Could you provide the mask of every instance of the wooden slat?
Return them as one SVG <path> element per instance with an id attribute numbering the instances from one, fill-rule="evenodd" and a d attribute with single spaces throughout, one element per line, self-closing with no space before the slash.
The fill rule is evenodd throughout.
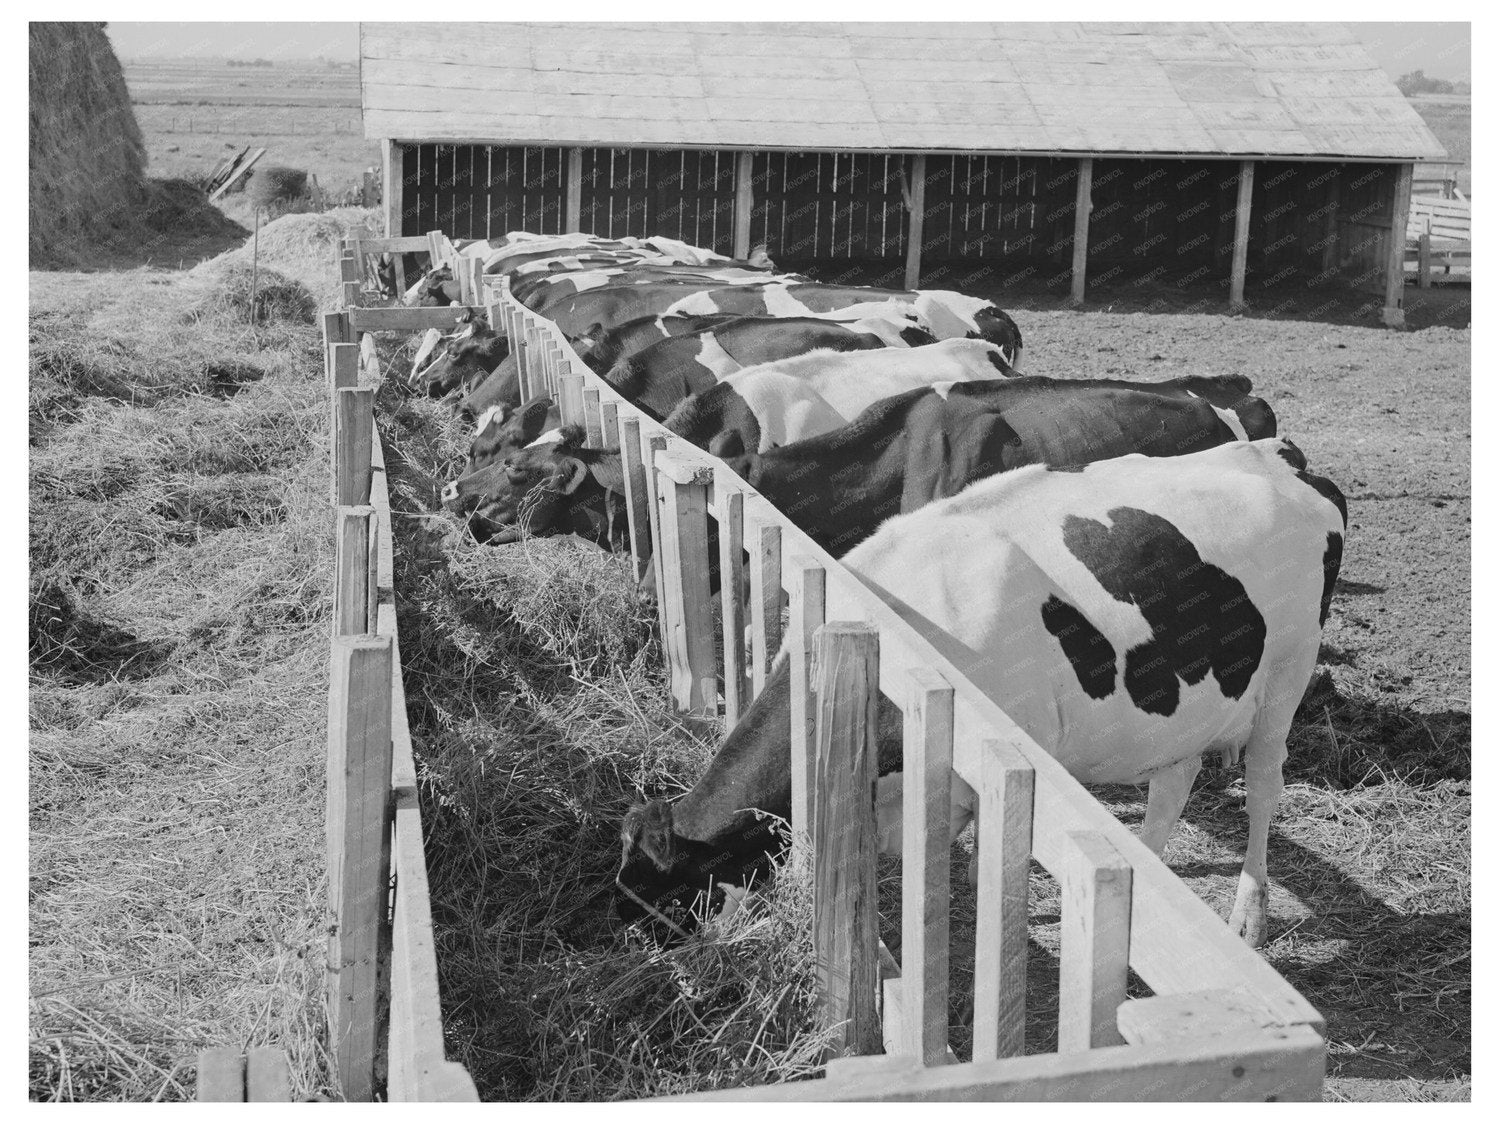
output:
<path id="1" fill-rule="evenodd" d="M 973 1059 L 979 1061 L 1023 1054 L 1026 1006 L 1028 895 L 1035 771 L 1013 747 L 995 740 L 981 746 L 982 776 L 978 793 L 978 894 L 975 948 Z"/>
<path id="2" fill-rule="evenodd" d="M 758 696 L 763 689 L 773 661 L 781 646 L 782 622 L 782 581 L 781 532 L 779 524 L 769 520 L 753 520 L 748 526 L 749 565 L 753 694 Z"/>
<path id="3" fill-rule="evenodd" d="M 445 332 L 452 332 L 458 320 L 467 315 L 483 315 L 485 308 L 476 306 L 449 306 L 445 307 L 402 307 L 354 308 L 349 310 L 348 319 L 355 332 L 376 332 L 381 331 L 414 333 L 436 328 Z"/>
<path id="4" fill-rule="evenodd" d="M 378 1023 L 379 960 L 389 876 L 389 821 L 392 752 L 391 719 L 392 645 L 388 636 L 335 637 L 328 740 L 330 782 L 329 786 L 331 928 L 329 946 L 329 994 L 330 1032 L 340 1089 L 348 1101 L 367 1101 L 373 1099 Z"/>
<path id="5" fill-rule="evenodd" d="M 426 253 L 429 249 L 429 242 L 426 236 L 397 236 L 393 235 L 382 238 L 367 238 L 361 241 L 366 254 L 397 253 L 401 254 L 412 253 Z M 399 216 L 399 211 L 389 217 L 393 219 Z M 400 178 L 398 174 L 395 178 L 398 183 Z"/>
<path id="6" fill-rule="evenodd" d="M 717 709 L 715 657 L 707 566 L 707 520 L 708 488 L 713 482 L 712 468 L 664 451 L 655 457 L 661 526 L 660 549 L 665 584 L 658 597 L 665 610 L 666 631 L 663 639 L 668 654 L 674 703 L 679 711 L 695 716 L 712 717 Z"/>
<path id="7" fill-rule="evenodd" d="M 1131 867 L 1101 833 L 1080 831 L 1068 833 L 1075 854 L 1070 868 L 1063 876 L 1062 936 L 1060 958 L 1058 1051 L 1063 1054 L 1121 1043 L 1115 1015 L 1125 996 L 1130 943 Z"/>
<path id="8" fill-rule="evenodd" d="M 233 1103 L 246 1101 L 245 1076 L 245 1058 L 237 1048 L 221 1048 L 202 1049 L 198 1055 L 195 1099 L 200 1102 Z"/>
<path id="9" fill-rule="evenodd" d="M 668 438 L 658 433 L 653 433 L 647 425 L 641 424 L 642 455 L 645 469 L 648 519 L 652 546 L 651 563 L 657 594 L 658 634 L 665 650 L 669 633 L 665 599 L 666 583 L 665 577 L 666 553 L 663 547 L 663 519 L 657 477 L 656 456 L 667 448 Z"/>
<path id="10" fill-rule="evenodd" d="M 336 394 L 335 503 L 340 506 L 363 506 L 369 503 L 370 487 L 371 443 L 373 428 L 373 390 L 369 388 L 342 388 Z"/>
<path id="11" fill-rule="evenodd" d="M 796 555 L 791 559 L 787 572 L 790 594 L 790 621 L 786 645 L 790 666 L 790 726 L 792 827 L 810 839 L 813 819 L 814 713 L 812 702 L 812 656 L 814 635 L 825 622 L 826 570 L 817 561 L 805 555 Z"/>
<path id="12" fill-rule="evenodd" d="M 1201 1042 L 1211 1039 L 1245 1039 L 1265 1035 L 1290 1038 L 1296 1028 L 1280 1026 L 1274 1016 L 1251 994 L 1237 989 L 1216 989 L 1209 991 L 1132 999 L 1120 1004 L 1117 1015 L 1117 1028 L 1125 1042 L 1132 1045 L 1152 1045 L 1182 1041 Z"/>
<path id="13" fill-rule="evenodd" d="M 588 445 L 593 448 L 602 448 L 604 444 L 599 390 L 593 386 L 582 389 L 582 400 L 583 404 L 582 415 L 586 430 Z M 563 375 L 564 378 L 571 374 L 571 365 L 566 361 L 561 361 L 563 367 L 567 368 Z"/>
<path id="14" fill-rule="evenodd" d="M 634 573 L 637 582 L 642 579 L 651 563 L 651 532 L 649 508 L 650 504 L 646 470 L 642 455 L 639 420 L 626 414 L 618 416 L 618 439 L 621 453 Z"/>
<path id="15" fill-rule="evenodd" d="M 874 1005 L 878 975 L 878 906 L 875 878 L 876 838 L 871 792 L 877 772 L 878 687 L 879 679 L 878 631 L 861 622 L 834 622 L 819 628 L 814 638 L 816 711 L 812 833 L 813 869 L 813 947 L 818 950 L 818 991 L 824 1026 L 837 1028 L 831 1049 L 836 1053 L 873 1054 L 881 1049 L 881 1024 Z"/>
<path id="16" fill-rule="evenodd" d="M 583 424 L 584 418 L 583 379 L 581 375 L 570 374 L 558 379 L 557 401 L 559 406 L 559 417 L 563 424 Z"/>
<path id="17" fill-rule="evenodd" d="M 745 586 L 744 521 L 744 492 L 738 488 L 718 489 L 716 496 L 717 522 L 720 557 L 721 611 L 723 646 L 724 721 L 727 730 L 734 728 L 750 700 L 749 683 L 744 664 L 744 629 L 743 612 Z"/>
<path id="18" fill-rule="evenodd" d="M 260 1047 L 247 1050 L 245 1058 L 245 1101 L 250 1102 L 291 1102 L 291 1083 L 288 1059 L 284 1050 L 268 1047 Z"/>
<path id="19" fill-rule="evenodd" d="M 355 387 L 358 380 L 358 369 L 360 350 L 358 345 L 351 343 L 334 343 L 329 348 L 332 357 L 331 370 L 331 391 L 335 393 L 339 390 L 348 387 Z"/>
<path id="20" fill-rule="evenodd" d="M 373 631 L 374 622 L 369 615 L 370 593 L 370 556 L 371 524 L 375 508 L 368 506 L 339 506 L 337 514 L 335 584 L 334 597 L 334 636 L 360 635 Z"/>
<path id="21" fill-rule="evenodd" d="M 928 669 L 914 669 L 910 674 L 911 688 L 904 707 L 902 834 L 902 954 L 906 1018 L 899 1052 L 920 1057 L 929 1065 L 944 1064 L 948 1051 L 949 933 L 949 862 L 953 740 L 953 690 L 941 677 Z"/>

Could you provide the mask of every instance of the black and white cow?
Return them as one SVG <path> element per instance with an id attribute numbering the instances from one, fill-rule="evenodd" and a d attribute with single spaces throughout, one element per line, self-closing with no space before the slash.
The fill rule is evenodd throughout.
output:
<path id="1" fill-rule="evenodd" d="M 1238 442 L 1179 458 L 1130 456 L 1061 471 L 1036 466 L 982 481 L 955 496 L 890 521 L 843 560 L 1047 752 L 1085 783 L 1150 783 L 1142 841 L 1159 854 L 1183 809 L 1205 751 L 1245 754 L 1249 844 L 1229 925 L 1254 946 L 1266 933 L 1268 830 L 1280 791 L 1288 730 L 1313 668 L 1341 557 L 1345 524 L 1344 498 L 1334 485 L 1305 471 L 1305 458 L 1287 441 Z M 624 821 L 619 910 L 626 920 L 641 916 L 640 899 L 659 907 L 683 906 L 720 886 L 737 887 L 766 870 L 781 844 L 763 813 L 790 815 L 789 675 L 785 657 L 693 789 L 670 805 L 659 800 L 632 809 Z M 877 815 L 883 843 L 898 839 L 900 716 L 883 700 Z M 952 792 L 954 834 L 974 816 L 976 793 L 955 776 Z"/>
<path id="2" fill-rule="evenodd" d="M 663 422 L 667 428 L 717 456 L 726 457 L 788 445 L 843 427 L 880 400 L 915 389 L 985 380 L 1013 374 L 999 346 L 981 340 L 949 339 L 916 349 L 887 349 L 851 352 L 819 351 L 726 374 L 714 387 L 684 399 Z"/>

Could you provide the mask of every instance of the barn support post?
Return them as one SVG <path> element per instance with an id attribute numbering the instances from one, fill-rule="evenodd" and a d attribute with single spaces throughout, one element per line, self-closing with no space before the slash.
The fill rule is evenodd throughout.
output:
<path id="1" fill-rule="evenodd" d="M 666 617 L 663 641 L 669 663 L 672 695 L 679 711 L 698 717 L 713 718 L 717 711 L 716 659 L 708 576 L 707 515 L 708 493 L 713 483 L 713 468 L 699 460 L 662 451 L 655 456 L 661 529 L 660 548 L 665 586 L 659 589 L 659 601 Z"/>
<path id="2" fill-rule="evenodd" d="M 735 203 L 733 233 L 733 258 L 740 260 L 748 259 L 751 248 L 751 222 L 753 211 L 753 154 L 748 151 L 739 151 L 736 155 Z"/>
<path id="3" fill-rule="evenodd" d="M 944 1065 L 948 1051 L 950 888 L 949 882 L 950 818 L 954 729 L 954 691 L 938 673 L 922 666 L 909 672 L 910 690 L 904 710 L 902 824 L 902 987 L 905 993 L 899 1052 L 920 1057 L 926 1065 Z M 976 945 L 976 955 L 986 951 Z"/>
<path id="4" fill-rule="evenodd" d="M 819 628 L 814 636 L 815 748 L 812 837 L 813 859 L 813 946 L 818 965 L 818 994 L 826 1026 L 840 1027 L 831 1048 L 834 1054 L 874 1055 L 882 1049 L 882 1027 L 875 1000 L 879 976 L 879 946 L 876 887 L 876 830 L 871 792 L 877 773 L 877 732 L 879 685 L 878 629 L 864 622 L 832 622 Z"/>
<path id="5" fill-rule="evenodd" d="M 926 183 L 925 154 L 919 153 L 912 156 L 911 181 L 908 204 L 909 210 L 907 253 L 904 284 L 907 289 L 917 289 L 920 279 L 921 255 L 925 214 L 925 189 Z"/>
<path id="6" fill-rule="evenodd" d="M 1326 209 L 1325 224 L 1323 235 L 1323 252 L 1321 264 L 1321 280 L 1325 282 L 1330 280 L 1339 267 L 1339 232 L 1340 174 L 1342 169 L 1336 167 L 1330 176 L 1324 205 Z"/>
<path id="7" fill-rule="evenodd" d="M 403 145 L 390 139 L 382 139 L 384 235 L 389 239 L 405 236 L 403 226 L 404 192 L 404 177 L 402 169 L 404 154 Z M 406 268 L 407 260 L 405 254 L 394 253 L 393 258 L 399 298 L 406 287 Z"/>
<path id="8" fill-rule="evenodd" d="M 1074 304 L 1082 304 L 1085 299 L 1090 213 L 1092 209 L 1091 197 L 1093 165 L 1092 157 L 1079 158 L 1075 201 L 1071 280 L 1071 299 Z"/>
<path id="9" fill-rule="evenodd" d="M 1031 855 L 1035 771 L 1015 747 L 1000 741 L 988 741 L 979 748 L 982 768 L 977 827 L 978 897 L 975 945 L 973 1060 L 980 1061 L 1023 1055 L 1026 1011 L 1025 998 L 1027 962 L 1028 880 Z"/>
<path id="10" fill-rule="evenodd" d="M 1070 856 L 1063 876 L 1059 989 L 1058 1053 L 1071 1053 L 1124 1042 L 1117 1028 L 1117 1010 L 1126 997 L 1131 924 L 1133 869 L 1103 835 L 1092 831 L 1069 832 Z"/>
<path id="11" fill-rule="evenodd" d="M 582 147 L 571 147 L 567 151 L 564 233 L 578 232 L 581 228 Z"/>
<path id="12" fill-rule="evenodd" d="M 1385 302 L 1381 317 L 1386 327 L 1405 328 L 1403 301 L 1406 231 L 1410 202 L 1414 164 L 1407 163 L 1399 166 L 1393 193 L 1391 218 L 1385 270 Z"/>
<path id="13" fill-rule="evenodd" d="M 329 1029 L 340 1089 L 348 1101 L 373 1100 L 379 1023 L 377 1017 L 380 957 L 389 887 L 392 737 L 392 641 L 388 635 L 334 638 L 328 733 L 328 783 L 327 828 L 330 907 L 328 974 Z"/>
<path id="14" fill-rule="evenodd" d="M 1238 178 L 1234 242 L 1231 269 L 1229 307 L 1231 312 L 1244 311 L 1244 288 L 1248 257 L 1248 244 L 1255 170 L 1255 161 L 1241 161 Z"/>

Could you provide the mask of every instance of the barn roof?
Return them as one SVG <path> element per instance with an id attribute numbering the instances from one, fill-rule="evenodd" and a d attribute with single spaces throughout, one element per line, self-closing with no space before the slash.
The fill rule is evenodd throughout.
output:
<path id="1" fill-rule="evenodd" d="M 1271 23 L 367 23 L 361 25 L 362 95 L 366 136 L 411 141 L 479 141 L 559 145 L 868 150 L 1103 153 L 1433 159 L 1447 154 L 1400 92 L 1344 25 Z"/>

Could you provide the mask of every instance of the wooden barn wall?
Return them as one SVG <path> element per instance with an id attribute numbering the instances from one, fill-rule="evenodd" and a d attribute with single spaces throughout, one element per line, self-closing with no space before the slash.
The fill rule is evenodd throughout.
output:
<path id="1" fill-rule="evenodd" d="M 903 183 L 909 172 L 909 158 L 897 155 L 759 152 L 752 157 L 753 206 L 750 230 L 751 245 L 764 243 L 774 261 L 791 265 L 822 261 L 903 261 L 906 250 L 906 214 Z"/>
<path id="2" fill-rule="evenodd" d="M 666 236 L 726 254 L 733 253 L 733 221 L 735 197 L 735 153 L 674 149 L 583 149 L 580 200 L 580 226 L 582 231 L 608 237 L 637 236 Z"/>
<path id="3" fill-rule="evenodd" d="M 1323 267 L 1323 248 L 1330 229 L 1330 193 L 1341 172 L 1341 165 L 1329 163 L 1285 162 L 1267 161 L 1258 164 L 1253 192 L 1246 275 L 1257 285 L 1269 286 L 1299 279 L 1317 278 Z"/>
<path id="4" fill-rule="evenodd" d="M 420 144 L 405 147 L 403 155 L 404 199 L 402 235 L 415 235 L 439 228 L 453 238 L 493 238 L 515 229 L 540 233 L 561 233 L 564 223 L 565 168 L 566 150 L 559 147 Z"/>
<path id="5" fill-rule="evenodd" d="M 1105 284 L 1115 277 L 1183 279 L 1227 275 L 1232 248 L 1239 164 L 1220 161 L 1096 159 L 1093 168 L 1088 259 L 1090 284 Z"/>
<path id="6" fill-rule="evenodd" d="M 1335 265 L 1346 282 L 1359 286 L 1373 286 L 1381 284 L 1388 255 L 1391 222 L 1399 165 L 1346 165 L 1342 168 L 1338 190 L 1337 253 Z"/>

